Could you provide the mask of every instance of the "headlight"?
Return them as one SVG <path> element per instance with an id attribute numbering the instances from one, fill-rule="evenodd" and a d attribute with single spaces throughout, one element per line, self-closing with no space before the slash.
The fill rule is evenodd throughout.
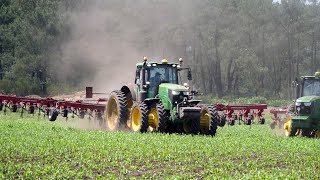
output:
<path id="1" fill-rule="evenodd" d="M 306 106 L 311 106 L 312 103 L 311 102 L 307 102 L 303 104 Z"/>
<path id="2" fill-rule="evenodd" d="M 188 91 L 184 91 L 183 94 L 185 95 L 189 95 L 189 92 Z"/>
<path id="3" fill-rule="evenodd" d="M 172 95 L 179 95 L 181 93 L 178 91 L 172 91 Z"/>
<path id="4" fill-rule="evenodd" d="M 296 101 L 295 106 L 300 106 L 301 104 L 301 102 L 297 102 Z"/>

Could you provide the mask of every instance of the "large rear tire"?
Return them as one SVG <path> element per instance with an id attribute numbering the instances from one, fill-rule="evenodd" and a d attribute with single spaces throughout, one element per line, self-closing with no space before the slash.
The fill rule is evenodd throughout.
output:
<path id="1" fill-rule="evenodd" d="M 125 124 L 128 118 L 128 108 L 127 101 L 125 95 L 122 91 L 113 91 L 110 95 L 107 105 L 106 110 L 106 114 L 107 126 L 109 130 L 114 131 L 118 129 L 120 125 Z"/>
<path id="2" fill-rule="evenodd" d="M 165 132 L 166 130 L 167 125 L 166 125 L 168 118 L 168 117 L 163 105 L 160 103 L 153 103 L 150 107 L 149 118 L 148 122 L 149 126 L 149 130 L 153 132 Z"/>
<path id="3" fill-rule="evenodd" d="M 220 121 L 217 111 L 213 108 L 215 107 L 209 106 L 203 106 L 200 112 L 200 131 L 202 134 L 214 136 L 216 133 L 218 118 Z"/>
<path id="4" fill-rule="evenodd" d="M 130 126 L 132 131 L 135 132 L 139 132 L 143 133 L 147 132 L 148 128 L 148 119 L 149 121 L 148 115 L 149 113 L 147 105 L 144 103 L 140 103 L 142 104 L 135 103 L 132 107 L 130 115 Z"/>

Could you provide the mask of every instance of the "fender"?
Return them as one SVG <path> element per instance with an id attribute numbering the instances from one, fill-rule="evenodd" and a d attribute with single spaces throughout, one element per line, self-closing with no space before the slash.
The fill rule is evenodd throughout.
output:
<path id="1" fill-rule="evenodd" d="M 135 84 L 130 84 L 123 86 L 121 89 L 121 90 L 125 95 L 128 103 L 128 107 L 130 110 L 132 106 L 134 101 L 137 101 L 137 96 L 135 90 L 139 87 Z"/>

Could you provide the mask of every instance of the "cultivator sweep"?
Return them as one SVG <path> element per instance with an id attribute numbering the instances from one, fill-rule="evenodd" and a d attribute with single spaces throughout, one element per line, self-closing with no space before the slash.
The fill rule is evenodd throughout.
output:
<path id="1" fill-rule="evenodd" d="M 235 125 L 235 122 L 238 121 L 238 124 L 244 123 L 246 125 L 250 125 L 254 123 L 254 119 L 256 118 L 258 124 L 265 124 L 265 117 L 264 119 L 262 112 L 263 114 L 264 109 L 267 109 L 267 104 L 253 104 L 233 105 L 229 105 L 218 104 L 214 105 L 215 109 L 219 111 L 223 111 L 225 114 L 227 123 L 232 126 Z"/>
<path id="2" fill-rule="evenodd" d="M 76 116 L 82 119 L 87 115 L 91 118 L 95 118 L 96 120 L 103 121 L 103 116 L 105 109 L 105 104 L 107 101 L 107 99 L 103 98 L 98 99 L 95 104 L 93 103 L 87 103 L 80 100 L 76 101 L 72 101 L 58 100 L 48 97 L 49 98 L 25 97 L 14 96 L 4 95 L 0 95 L 0 111 L 3 111 L 5 115 L 8 110 L 14 113 L 20 112 L 22 118 L 25 113 L 33 115 L 37 113 L 39 117 L 42 113 L 45 117 L 46 115 L 50 121 L 55 121 L 59 114 L 67 120 L 70 113 L 72 118 Z"/>

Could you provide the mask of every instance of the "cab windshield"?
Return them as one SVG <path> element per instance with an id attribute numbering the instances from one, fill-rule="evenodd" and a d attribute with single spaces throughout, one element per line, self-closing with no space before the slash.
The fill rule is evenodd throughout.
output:
<path id="1" fill-rule="evenodd" d="M 307 79 L 304 81 L 303 92 L 303 96 L 320 96 L 320 80 L 318 79 Z"/>
<path id="2" fill-rule="evenodd" d="M 148 79 L 150 83 L 150 87 L 156 87 L 161 83 L 167 83 L 178 84 L 177 72 L 177 68 L 176 67 L 172 67 L 172 65 L 156 65 L 158 66 L 153 66 L 148 68 Z"/>

